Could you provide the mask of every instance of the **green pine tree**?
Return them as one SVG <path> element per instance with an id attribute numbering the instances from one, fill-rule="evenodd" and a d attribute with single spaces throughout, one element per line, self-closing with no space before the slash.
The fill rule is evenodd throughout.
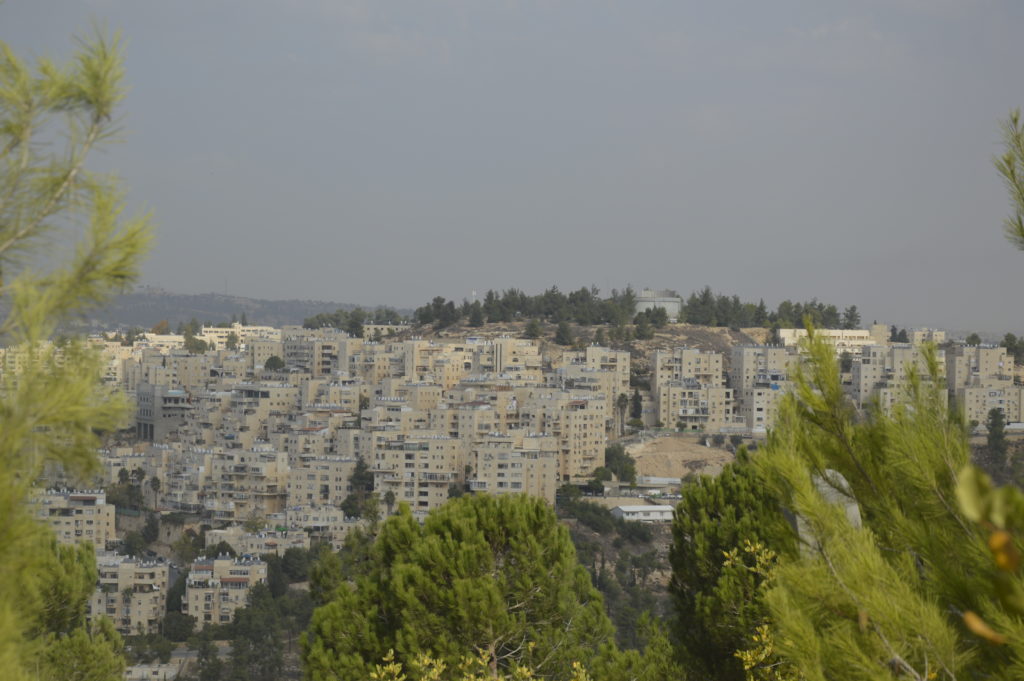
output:
<path id="1" fill-rule="evenodd" d="M 735 462 L 726 466 L 717 477 L 703 476 L 684 487 L 673 521 L 673 542 L 670 558 L 673 571 L 670 587 L 677 615 L 675 626 L 682 661 L 708 679 L 744 680 L 744 670 L 735 653 L 747 646 L 752 630 L 766 618 L 767 609 L 761 597 L 764 576 L 751 569 L 756 557 L 741 551 L 747 543 L 761 543 L 777 552 L 793 553 L 795 543 L 775 498 L 767 489 L 745 450 L 741 449 Z M 724 555 L 734 550 L 743 558 L 726 565 Z"/>
<path id="2" fill-rule="evenodd" d="M 946 395 L 933 348 L 926 349 L 928 373 L 911 376 L 905 400 L 888 415 L 877 408 L 861 420 L 843 393 L 832 347 L 814 336 L 807 345 L 808 364 L 796 374 L 796 393 L 785 397 L 768 444 L 755 460 L 770 488 L 796 520 L 802 547 L 799 555 L 782 561 L 766 597 L 776 650 L 807 679 L 1004 678 L 1009 653 L 982 640 L 965 626 L 964 613 L 981 613 L 1004 622 L 990 585 L 995 580 L 981 531 L 958 509 L 955 490 L 958 473 L 969 460 L 964 428 L 946 402 Z"/>
<path id="3" fill-rule="evenodd" d="M 41 58 L 33 68 L 18 58 L 6 44 L 0 43 L 0 309 L 4 309 L 0 330 L 8 347 L 31 358 L 16 372 L 4 372 L 0 380 L 0 564 L 0 664 L 4 678 L 14 681 L 57 678 L 90 681 L 119 679 L 124 665 L 119 635 L 104 621 L 89 629 L 84 622 L 84 606 L 96 577 L 92 551 L 57 549 L 49 531 L 34 520 L 26 499 L 45 466 L 57 462 L 76 475 L 96 470 L 97 433 L 119 429 L 129 412 L 127 400 L 102 385 L 99 357 L 82 342 L 72 340 L 57 350 L 47 342 L 63 319 L 106 302 L 133 281 L 150 236 L 146 220 L 122 221 L 122 193 L 115 178 L 89 172 L 84 164 L 92 151 L 113 133 L 116 106 L 123 97 L 121 53 L 117 43 L 99 37 L 84 40 L 70 64 L 59 64 Z M 44 272 L 27 265 L 43 251 L 73 253 Z M 53 249 L 58 240 L 78 242 L 76 249 Z"/>
<path id="4" fill-rule="evenodd" d="M 405 504 L 385 522 L 373 549 L 369 572 L 352 583 L 333 586 L 334 599 L 316 611 L 303 641 L 303 658 L 310 681 L 367 679 L 374 665 L 392 649 L 397 660 L 407 664 L 426 654 L 455 665 L 463 657 L 482 653 L 496 670 L 521 663 L 543 675 L 568 676 L 573 662 L 593 659 L 613 638 L 613 628 L 585 569 L 578 562 L 567 532 L 543 501 L 526 497 L 475 495 L 453 500 L 418 524 Z"/>

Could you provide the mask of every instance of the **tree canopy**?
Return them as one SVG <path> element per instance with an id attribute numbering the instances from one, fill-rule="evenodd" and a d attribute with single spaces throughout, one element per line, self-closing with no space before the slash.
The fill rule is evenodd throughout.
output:
<path id="1" fill-rule="evenodd" d="M 934 351 L 926 349 L 927 373 L 911 375 L 904 401 L 887 414 L 877 407 L 861 419 L 843 394 L 832 348 L 813 336 L 807 346 L 809 362 L 797 371 L 795 392 L 783 399 L 777 424 L 756 462 L 770 489 L 796 521 L 802 547 L 799 554 L 781 562 L 767 595 L 776 649 L 806 679 L 1003 678 L 1016 651 L 995 647 L 975 634 L 967 613 L 981 613 L 1002 623 L 1007 616 L 992 588 L 995 576 L 982 533 L 959 508 L 956 493 L 957 475 L 969 461 L 964 426 L 949 408 Z"/>
<path id="2" fill-rule="evenodd" d="M 454 665 L 465 656 L 483 652 L 493 668 L 507 669 L 521 663 L 545 675 L 568 676 L 574 661 L 590 659 L 613 638 L 613 627 L 604 613 L 601 598 L 577 559 L 566 529 L 558 524 L 552 510 L 541 500 L 520 496 L 475 495 L 459 498 L 432 512 L 420 526 L 404 503 L 384 524 L 372 550 L 373 558 L 368 572 L 350 584 L 337 584 L 332 601 L 317 610 L 302 644 L 308 679 L 367 679 L 374 663 L 393 650 L 396 660 L 407 664 L 426 654 Z"/>

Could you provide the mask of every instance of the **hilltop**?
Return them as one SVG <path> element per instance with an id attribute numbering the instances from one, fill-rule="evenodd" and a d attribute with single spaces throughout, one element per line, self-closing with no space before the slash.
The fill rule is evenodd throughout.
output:
<path id="1" fill-rule="evenodd" d="M 162 320 L 168 320 L 173 326 L 178 322 L 196 319 L 202 322 L 218 323 L 230 320 L 233 316 L 239 318 L 244 314 L 248 323 L 275 326 L 302 324 L 304 319 L 322 313 L 331 313 L 339 309 L 352 310 L 359 306 L 355 304 L 313 300 L 271 300 L 215 293 L 197 294 L 180 294 L 153 287 L 141 287 L 135 291 L 117 296 L 105 307 L 90 313 L 89 319 L 79 324 L 95 329 L 107 330 L 119 327 L 135 327 L 150 328 Z"/>

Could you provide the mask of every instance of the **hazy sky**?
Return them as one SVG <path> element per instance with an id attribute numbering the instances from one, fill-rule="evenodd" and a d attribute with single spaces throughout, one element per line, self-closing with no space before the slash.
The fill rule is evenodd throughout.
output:
<path id="1" fill-rule="evenodd" d="M 1000 149 L 999 121 L 1024 101 L 1020 43 L 1024 30 L 1024 2 L 1017 0 L 684 1 L 622 0 L 10 0 L 0 5 L 0 36 L 23 54 L 68 55 L 74 33 L 88 32 L 92 20 L 124 34 L 130 92 L 124 108 L 127 140 L 103 157 L 127 182 L 132 206 L 153 210 L 158 224 L 157 244 L 144 269 L 143 282 L 172 290 L 414 306 L 437 294 L 456 299 L 513 285 L 533 294 L 547 288 L 650 286 L 687 292 L 703 286 L 774 305 L 785 298 L 859 305 L 866 321 L 1024 332 L 1024 255 L 1005 243 L 1000 229 L 1009 201 L 990 160 Z"/>

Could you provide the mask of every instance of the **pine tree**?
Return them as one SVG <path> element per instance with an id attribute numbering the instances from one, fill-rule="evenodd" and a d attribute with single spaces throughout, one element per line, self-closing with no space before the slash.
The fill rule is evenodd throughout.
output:
<path id="1" fill-rule="evenodd" d="M 642 407 L 643 401 L 638 389 L 635 389 L 631 400 L 630 409 L 630 417 L 633 419 L 640 419 L 643 414 L 643 409 Z"/>
<path id="2" fill-rule="evenodd" d="M 675 630 L 683 664 L 701 671 L 701 678 L 739 681 L 744 678 L 744 670 L 735 653 L 745 647 L 754 628 L 765 618 L 767 609 L 761 597 L 762 576 L 751 570 L 750 556 L 727 565 L 724 557 L 727 552 L 741 550 L 745 543 L 762 543 L 778 552 L 792 553 L 796 546 L 775 498 L 769 491 L 742 448 L 735 462 L 726 466 L 717 477 L 703 476 L 684 487 L 673 521 L 673 541 L 670 557 L 673 572 L 670 586 L 676 613 Z"/>
<path id="3" fill-rule="evenodd" d="M 544 675 L 567 676 L 574 661 L 594 658 L 613 637 L 613 628 L 585 569 L 578 562 L 567 532 L 543 501 L 527 497 L 476 495 L 459 498 L 430 513 L 420 526 L 405 504 L 385 522 L 373 549 L 368 573 L 351 584 L 337 584 L 332 602 L 318 609 L 303 640 L 303 658 L 310 681 L 368 679 L 374 663 L 393 650 L 396 660 L 408 664 L 426 653 L 453 665 L 466 655 L 484 654 L 493 669 L 507 669 L 521 663 Z"/>
<path id="4" fill-rule="evenodd" d="M 1019 109 L 1011 112 L 1008 118 L 1002 125 L 1003 139 L 1006 149 L 1003 155 L 995 159 L 996 168 L 1003 179 L 1011 198 L 1012 214 L 1004 220 L 1004 231 L 1008 240 L 1018 248 L 1024 250 L 1024 130 Z"/>
<path id="5" fill-rule="evenodd" d="M 557 327 L 554 342 L 559 345 L 568 346 L 572 345 L 574 342 L 574 337 L 568 322 L 562 320 Z"/>
<path id="6" fill-rule="evenodd" d="M 986 423 L 987 432 L 987 445 L 990 455 L 1001 461 L 1005 462 L 1007 454 L 1007 442 L 1005 434 L 1005 418 L 1002 410 L 998 408 L 994 408 L 989 411 Z"/>
<path id="7" fill-rule="evenodd" d="M 990 585 L 995 579 L 982 534 L 956 506 L 956 476 L 969 460 L 965 432 L 954 411 L 949 410 L 934 351 L 926 348 L 927 374 L 911 376 L 905 401 L 887 415 L 877 408 L 865 419 L 859 419 L 843 392 L 831 345 L 813 337 L 807 346 L 809 363 L 796 373 L 796 392 L 784 399 L 768 445 L 755 460 L 770 488 L 797 521 L 803 546 L 800 555 L 781 562 L 767 597 L 777 651 L 808 679 L 990 678 L 1007 663 L 1006 653 L 972 634 L 964 613 L 983 613 L 997 622 L 1005 622 Z"/>
<path id="8" fill-rule="evenodd" d="M 82 342 L 72 340 L 58 351 L 47 343 L 61 320 L 104 303 L 133 280 L 149 238 L 146 220 L 121 221 L 121 191 L 113 178 L 88 172 L 84 164 L 90 153 L 112 133 L 115 109 L 123 94 L 121 56 L 117 43 L 98 37 L 84 41 L 71 64 L 59 65 L 43 58 L 33 70 L 0 42 L 0 309 L 5 310 L 0 327 L 6 346 L 30 359 L 16 372 L 5 372 L 0 380 L 0 564 L 0 665 L 5 679 L 69 678 L 94 680 L 121 678 L 120 636 L 106 622 L 89 629 L 84 622 L 84 605 L 96 577 L 92 551 L 57 549 L 48 529 L 35 522 L 26 500 L 45 465 L 57 462 L 73 473 L 90 474 L 96 467 L 97 434 L 122 426 L 129 404 L 102 385 L 99 357 Z M 44 273 L 25 265 L 41 251 L 74 253 Z M 53 249 L 57 240 L 78 241 L 78 249 Z"/>

